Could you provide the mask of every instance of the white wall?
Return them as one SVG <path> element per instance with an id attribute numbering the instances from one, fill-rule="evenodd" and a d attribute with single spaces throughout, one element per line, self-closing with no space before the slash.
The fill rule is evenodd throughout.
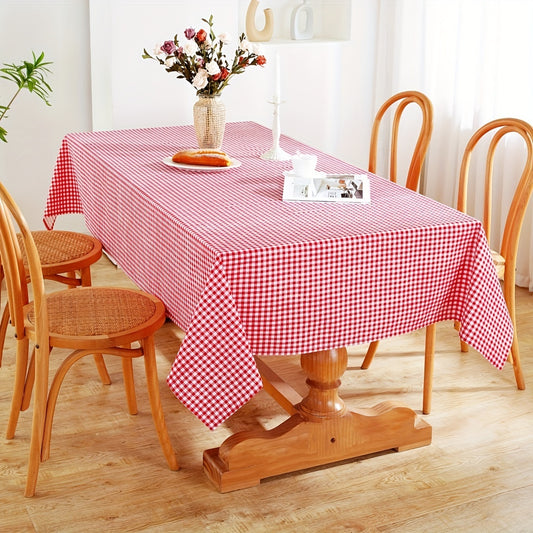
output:
<path id="1" fill-rule="evenodd" d="M 26 0 L 0 0 L 0 63 L 18 63 L 22 60 L 31 58 L 31 52 L 45 52 L 45 58 L 54 62 L 51 66 L 53 73 L 49 78 L 53 91 L 50 101 L 53 105 L 49 108 L 37 97 L 25 91 L 17 98 L 7 120 L 2 120 L 2 125 L 8 132 L 8 144 L 0 143 L 0 178 L 8 188 L 23 211 L 31 228 L 42 228 L 42 218 L 49 184 L 61 140 L 67 132 L 91 129 L 90 108 L 88 1 L 75 0 L 34 1 Z M 0 100 L 5 105 L 16 89 L 16 85 L 0 79 Z M 80 216 L 63 217 L 58 226 L 65 224 L 75 229 L 84 227 Z"/>
<path id="2" fill-rule="evenodd" d="M 214 14 L 216 32 L 227 31 L 236 36 L 243 31 L 248 0 L 216 0 L 197 2 L 184 0 L 0 0 L 0 62 L 18 62 L 42 50 L 53 63 L 49 81 L 53 88 L 50 108 L 34 95 L 26 93 L 19 96 L 9 118 L 1 123 L 8 131 L 8 144 L 0 144 L 0 177 L 15 197 L 33 229 L 42 228 L 42 219 L 48 187 L 62 137 L 69 132 L 192 123 L 192 106 L 196 98 L 194 89 L 185 81 L 176 79 L 155 63 L 141 58 L 143 48 L 151 49 L 157 41 L 165 40 L 189 26 L 198 26 L 201 19 Z M 373 90 L 377 9 L 373 0 L 351 1 L 351 20 L 330 21 L 337 4 L 349 4 L 351 0 L 312 0 L 316 5 L 317 29 L 335 34 L 337 22 L 341 33 L 351 25 L 352 40 L 340 43 L 332 42 L 268 44 L 263 47 L 269 63 L 264 69 L 255 67 L 236 78 L 223 94 L 228 121 L 251 120 L 271 126 L 273 108 L 267 102 L 274 90 L 274 50 L 279 49 L 281 64 L 281 92 L 285 102 L 281 110 L 282 132 L 363 167 L 367 164 L 368 140 L 374 111 Z M 274 38 L 286 37 L 291 8 L 300 0 L 263 0 L 260 8 L 272 7 L 276 18 Z M 78 230 L 85 228 L 81 216 L 61 216 L 55 227 Z M 15 86 L 0 80 L 0 101 L 4 103 Z"/>

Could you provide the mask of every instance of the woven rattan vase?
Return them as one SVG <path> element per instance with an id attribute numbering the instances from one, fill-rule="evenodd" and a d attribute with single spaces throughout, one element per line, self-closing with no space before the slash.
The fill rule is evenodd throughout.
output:
<path id="1" fill-rule="evenodd" d="M 218 149 L 221 147 L 224 135 L 225 125 L 225 107 L 219 96 L 215 96 L 199 95 L 198 100 L 193 107 L 193 112 L 194 124 L 199 148 L 211 148 Z"/>

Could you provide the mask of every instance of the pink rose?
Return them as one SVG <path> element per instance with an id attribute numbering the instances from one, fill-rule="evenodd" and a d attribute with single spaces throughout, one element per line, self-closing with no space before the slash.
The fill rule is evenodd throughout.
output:
<path id="1" fill-rule="evenodd" d="M 184 31 L 185 38 L 186 37 L 188 40 L 193 39 L 196 33 L 194 29 L 193 28 L 189 28 Z"/>
<path id="2" fill-rule="evenodd" d="M 171 55 L 176 49 L 176 47 L 173 41 L 167 40 L 169 41 L 165 41 L 161 47 L 161 50 L 167 54 L 167 55 Z"/>

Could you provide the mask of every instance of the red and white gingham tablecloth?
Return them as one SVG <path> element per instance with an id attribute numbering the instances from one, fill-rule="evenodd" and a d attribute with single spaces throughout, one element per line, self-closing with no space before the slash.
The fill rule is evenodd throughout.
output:
<path id="1" fill-rule="evenodd" d="M 50 229 L 57 215 L 83 211 L 89 230 L 101 240 L 106 250 L 141 288 L 162 298 L 170 318 L 187 332 L 167 380 L 176 397 L 212 430 L 258 392 L 262 385 L 252 354 L 273 355 L 298 354 L 368 342 L 408 332 L 442 320 L 457 319 L 462 325 L 460 336 L 499 369 L 503 367 L 510 349 L 513 330 L 481 224 L 473 218 L 374 175 L 370 175 L 371 204 L 291 203 L 282 201 L 283 171 L 291 168 L 290 162 L 264 161 L 259 156 L 273 145 L 271 131 L 254 123 L 228 123 L 222 149 L 243 163 L 239 168 L 217 172 L 184 171 L 166 166 L 162 160 L 179 150 L 197 146 L 193 130 L 190 126 L 69 134 L 63 140 L 50 189 L 44 221 Z M 318 170 L 330 173 L 355 172 L 357 168 L 283 136 L 280 145 L 288 152 L 317 153 Z"/>

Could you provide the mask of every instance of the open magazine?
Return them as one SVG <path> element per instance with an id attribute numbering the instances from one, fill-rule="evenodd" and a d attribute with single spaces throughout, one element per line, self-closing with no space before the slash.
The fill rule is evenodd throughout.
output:
<path id="1" fill-rule="evenodd" d="M 303 177 L 295 175 L 293 172 L 284 172 L 285 179 L 284 183 L 283 196 L 284 201 L 346 202 L 353 203 L 370 203 L 370 192 L 368 175 L 362 174 L 328 174 L 321 172 L 316 172 L 313 177 Z"/>

